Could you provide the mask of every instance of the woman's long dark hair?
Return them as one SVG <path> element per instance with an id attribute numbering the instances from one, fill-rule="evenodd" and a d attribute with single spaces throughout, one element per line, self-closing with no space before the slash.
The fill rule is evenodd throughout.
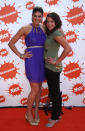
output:
<path id="1" fill-rule="evenodd" d="M 54 12 L 48 14 L 44 23 L 45 24 L 46 34 L 48 35 L 53 32 L 59 28 L 61 28 L 62 24 L 62 22 L 58 14 Z M 50 32 L 49 29 L 47 27 L 47 19 L 48 17 L 52 18 L 54 20 L 55 24 L 54 30 L 53 28 Z"/>

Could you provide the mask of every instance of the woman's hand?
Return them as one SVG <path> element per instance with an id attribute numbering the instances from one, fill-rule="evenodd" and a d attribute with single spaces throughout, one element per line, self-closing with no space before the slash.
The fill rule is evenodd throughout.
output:
<path id="1" fill-rule="evenodd" d="M 21 54 L 20 58 L 23 59 L 27 58 L 31 58 L 32 56 L 32 52 L 30 51 L 28 52 L 23 53 L 25 54 Z"/>
<path id="2" fill-rule="evenodd" d="M 47 62 L 50 64 L 55 65 L 56 63 L 56 59 L 51 57 L 47 57 Z"/>

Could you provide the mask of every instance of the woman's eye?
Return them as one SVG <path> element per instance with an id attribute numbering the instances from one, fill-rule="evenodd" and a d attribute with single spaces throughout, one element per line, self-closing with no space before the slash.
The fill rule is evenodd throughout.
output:
<path id="1" fill-rule="evenodd" d="M 40 18 L 43 16 L 35 16 L 37 15 L 33 16 L 35 17 L 38 18 L 36 17 Z"/>

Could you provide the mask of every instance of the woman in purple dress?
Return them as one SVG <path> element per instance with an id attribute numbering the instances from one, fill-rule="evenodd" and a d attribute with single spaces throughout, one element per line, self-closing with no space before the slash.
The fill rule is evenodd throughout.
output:
<path id="1" fill-rule="evenodd" d="M 25 60 L 25 67 L 26 75 L 30 83 L 31 89 L 31 91 L 28 97 L 28 104 L 27 111 L 25 115 L 25 117 L 31 125 L 38 125 L 38 124 L 40 121 L 38 110 L 39 102 L 40 102 L 41 88 L 42 83 L 45 79 L 44 64 L 43 56 L 44 52 L 44 45 L 46 37 L 45 34 L 43 26 L 39 23 L 42 23 L 43 11 L 41 7 L 36 7 L 33 9 L 32 16 L 32 23 L 28 25 L 21 28 L 10 41 L 8 45 L 16 55 L 20 57 L 20 58 Z M 15 45 L 15 43 L 24 35 L 25 37 L 25 42 L 27 47 L 24 54 L 21 54 L 17 49 Z M 34 114 L 35 118 L 33 118 L 32 111 L 32 106 L 35 101 L 35 109 Z"/>

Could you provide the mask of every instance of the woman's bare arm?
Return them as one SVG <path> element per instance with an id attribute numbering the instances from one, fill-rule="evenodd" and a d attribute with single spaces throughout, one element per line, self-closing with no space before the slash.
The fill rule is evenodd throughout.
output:
<path id="1" fill-rule="evenodd" d="M 31 54 L 27 52 L 28 53 L 21 54 L 16 47 L 15 44 L 21 37 L 21 36 L 25 35 L 25 36 L 30 32 L 31 28 L 32 27 L 28 26 L 26 27 L 22 27 L 15 35 L 9 42 L 8 44 L 12 51 L 19 57 L 23 59 L 32 57 L 32 54 Z"/>
<path id="2" fill-rule="evenodd" d="M 25 30 L 23 26 L 15 35 L 9 42 L 8 44 L 11 49 L 16 55 L 20 57 L 21 54 L 17 49 L 15 45 L 16 42 L 20 39 L 23 34 L 24 36 L 24 31 L 25 33 L 24 29 Z"/>

